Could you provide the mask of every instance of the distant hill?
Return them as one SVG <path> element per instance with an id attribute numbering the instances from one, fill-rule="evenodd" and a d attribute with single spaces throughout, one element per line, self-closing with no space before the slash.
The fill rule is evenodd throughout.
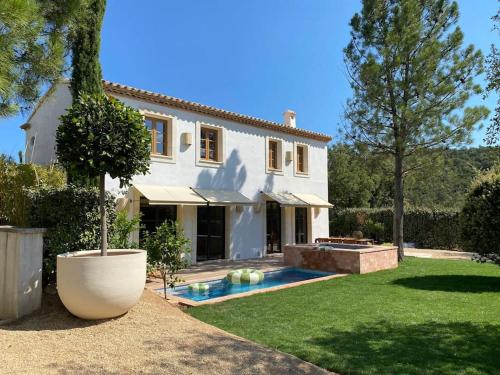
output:
<path id="1" fill-rule="evenodd" d="M 433 207 L 460 208 L 463 203 L 465 194 L 474 176 L 480 171 L 491 168 L 494 164 L 500 162 L 500 147 L 477 147 L 475 148 L 454 149 L 444 150 L 440 149 L 427 152 L 421 159 L 425 167 L 408 175 L 405 181 L 405 201 L 407 205 Z M 375 155 L 349 145 L 338 144 L 331 147 L 329 151 L 329 200 L 338 207 L 380 207 L 392 205 L 392 161 L 385 156 Z"/>

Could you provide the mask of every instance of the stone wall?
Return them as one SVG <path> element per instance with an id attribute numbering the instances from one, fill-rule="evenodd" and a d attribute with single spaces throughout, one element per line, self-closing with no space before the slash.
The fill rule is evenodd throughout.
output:
<path id="1" fill-rule="evenodd" d="M 284 247 L 284 262 L 287 266 L 328 272 L 343 273 L 367 273 L 387 269 L 397 268 L 398 264 L 397 257 L 397 249 L 392 247 L 385 247 L 375 246 L 358 250 L 346 250 L 342 249 L 328 250 L 318 250 L 317 245 L 289 245 Z"/>

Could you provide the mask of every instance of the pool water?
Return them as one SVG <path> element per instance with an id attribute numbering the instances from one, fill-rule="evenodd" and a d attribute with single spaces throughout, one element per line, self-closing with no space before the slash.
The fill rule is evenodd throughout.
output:
<path id="1" fill-rule="evenodd" d="M 182 286 L 176 287 L 167 291 L 171 295 L 196 301 L 204 301 L 224 296 L 231 295 L 288 284 L 300 281 L 313 279 L 331 275 L 334 273 L 324 272 L 294 268 L 288 268 L 282 270 L 272 271 L 264 273 L 265 277 L 262 283 L 253 285 L 245 285 L 231 284 L 224 279 L 204 282 L 210 286 L 207 292 L 202 293 L 190 291 L 187 286 Z M 161 287 L 158 291 L 164 291 Z"/>

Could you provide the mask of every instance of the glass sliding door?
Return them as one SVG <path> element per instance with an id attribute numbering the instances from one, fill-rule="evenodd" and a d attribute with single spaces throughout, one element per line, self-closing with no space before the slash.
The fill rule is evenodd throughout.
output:
<path id="1" fill-rule="evenodd" d="M 266 204 L 266 243 L 267 253 L 281 252 L 281 209 L 280 205 L 276 202 L 272 201 L 268 201 Z"/>
<path id="2" fill-rule="evenodd" d="M 221 259 L 225 259 L 225 207 L 213 207 L 199 206 L 197 213 L 197 261 Z"/>
<path id="3" fill-rule="evenodd" d="M 295 207 L 295 244 L 304 244 L 308 242 L 308 229 L 307 212 L 307 208 L 303 207 Z"/>
<path id="4" fill-rule="evenodd" d="M 140 209 L 141 219 L 140 240 L 144 237 L 145 232 L 151 233 L 155 231 L 157 227 L 166 221 L 176 221 L 177 217 L 177 206 L 173 205 L 149 205 L 145 202 L 141 202 Z"/>

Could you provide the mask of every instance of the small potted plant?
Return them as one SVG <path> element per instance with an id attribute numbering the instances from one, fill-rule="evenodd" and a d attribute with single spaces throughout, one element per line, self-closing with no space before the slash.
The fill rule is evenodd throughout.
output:
<path id="1" fill-rule="evenodd" d="M 58 161 L 71 174 L 78 174 L 92 180 L 99 179 L 101 230 L 101 246 L 100 250 L 80 251 L 59 255 L 57 259 L 57 286 L 59 295 L 63 303 L 69 311 L 80 318 L 89 319 L 101 319 L 114 317 L 124 314 L 137 303 L 144 289 L 146 273 L 146 252 L 138 249 L 107 249 L 106 209 L 105 204 L 105 183 L 106 175 L 119 179 L 121 187 L 128 185 L 134 175 L 148 173 L 150 157 L 150 136 L 144 124 L 143 116 L 136 110 L 104 94 L 81 94 L 73 103 L 66 115 L 61 116 L 61 124 L 58 129 L 56 138 Z"/>

